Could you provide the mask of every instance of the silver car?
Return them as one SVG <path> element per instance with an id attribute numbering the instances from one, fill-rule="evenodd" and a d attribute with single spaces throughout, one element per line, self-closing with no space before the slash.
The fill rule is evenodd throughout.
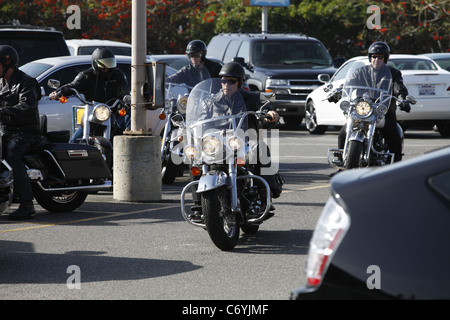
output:
<path id="1" fill-rule="evenodd" d="M 72 82 L 79 72 L 83 71 L 91 67 L 91 55 L 82 55 L 80 56 L 70 56 L 47 58 L 33 61 L 20 67 L 20 69 L 36 79 L 41 87 L 42 91 L 42 97 L 39 103 L 39 113 L 47 115 L 48 127 L 48 131 L 69 130 L 73 132 L 73 126 L 72 121 L 73 115 L 72 106 L 81 104 L 77 98 L 73 97 L 69 97 L 67 103 L 63 104 L 58 101 L 48 99 L 48 95 L 54 90 L 47 85 L 48 79 L 54 79 L 59 80 L 62 85 Z M 117 63 L 117 67 L 123 70 L 131 86 L 131 56 L 116 56 Z M 173 74 L 177 71 L 170 67 L 166 67 L 166 77 Z M 156 134 L 160 131 L 161 125 L 156 123 L 152 131 Z M 147 63 L 151 61 L 147 55 Z"/>

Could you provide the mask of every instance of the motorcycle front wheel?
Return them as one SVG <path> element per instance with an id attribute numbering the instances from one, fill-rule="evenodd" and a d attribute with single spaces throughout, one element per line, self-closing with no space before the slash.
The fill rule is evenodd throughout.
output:
<path id="1" fill-rule="evenodd" d="M 71 212 L 75 210 L 83 204 L 88 194 L 85 192 L 63 192 L 57 195 L 48 193 L 41 190 L 37 191 L 37 187 L 33 191 L 35 200 L 37 201 L 39 205 L 48 211 L 57 213 L 60 212 Z"/>
<path id="2" fill-rule="evenodd" d="M 349 142 L 347 155 L 345 157 L 344 164 L 344 168 L 346 169 L 359 168 L 361 165 L 361 161 L 363 149 L 363 143 L 359 141 L 351 140 Z"/>
<path id="3" fill-rule="evenodd" d="M 211 239 L 218 248 L 224 251 L 232 250 L 237 244 L 239 237 L 239 231 L 240 231 L 236 217 L 236 215 L 231 212 L 230 199 L 229 193 L 226 187 L 222 187 L 208 191 L 202 193 L 201 198 L 202 211 L 205 216 L 205 220 L 206 228 Z"/>

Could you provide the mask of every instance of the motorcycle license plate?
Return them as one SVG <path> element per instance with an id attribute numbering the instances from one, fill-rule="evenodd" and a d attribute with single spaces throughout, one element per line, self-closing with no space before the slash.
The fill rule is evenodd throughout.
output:
<path id="1" fill-rule="evenodd" d="M 79 108 L 81 109 L 77 109 L 76 114 L 76 123 L 80 125 L 82 121 L 82 119 L 84 112 L 84 108 Z"/>
<path id="2" fill-rule="evenodd" d="M 423 85 L 419 86 L 419 95 L 435 95 L 435 86 L 433 85 Z"/>

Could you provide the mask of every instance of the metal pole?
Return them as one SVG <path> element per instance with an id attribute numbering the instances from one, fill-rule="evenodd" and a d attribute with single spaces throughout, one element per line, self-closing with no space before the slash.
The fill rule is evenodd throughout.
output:
<path id="1" fill-rule="evenodd" d="M 145 76 L 146 70 L 144 66 L 146 59 L 146 50 L 147 46 L 146 39 L 146 0 L 132 0 L 132 58 L 131 81 L 131 95 L 132 99 L 131 122 L 131 133 L 146 133 L 146 109 L 144 104 L 144 100 L 142 92 L 142 88 L 145 82 Z"/>
<path id="2" fill-rule="evenodd" d="M 268 31 L 268 11 L 267 6 L 263 6 L 262 9 L 262 33 L 267 33 Z"/>

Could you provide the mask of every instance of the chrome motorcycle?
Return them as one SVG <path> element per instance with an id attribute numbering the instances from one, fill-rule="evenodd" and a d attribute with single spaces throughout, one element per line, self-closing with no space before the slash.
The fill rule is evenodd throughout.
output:
<path id="1" fill-rule="evenodd" d="M 162 135 L 161 148 L 161 155 L 162 171 L 161 169 L 162 181 L 165 184 L 172 184 L 175 180 L 177 176 L 182 176 L 186 165 L 183 162 L 183 152 L 182 145 L 183 135 L 186 112 L 186 106 L 190 87 L 183 84 L 168 83 L 166 90 L 166 106 L 161 112 L 159 116 L 161 120 L 167 119 Z"/>
<path id="2" fill-rule="evenodd" d="M 330 102 L 338 102 L 346 118 L 346 137 L 344 149 L 334 148 L 328 148 L 328 161 L 331 166 L 340 170 L 372 166 L 381 166 L 393 163 L 394 155 L 389 149 L 381 130 L 385 123 L 385 117 L 392 99 L 396 99 L 397 106 L 402 108 L 404 103 L 416 104 L 416 99 L 408 95 L 405 100 L 393 96 L 393 86 L 391 73 L 388 67 L 384 66 L 377 72 L 361 63 L 355 63 L 347 73 L 344 84 L 339 88 L 330 91 L 327 98 Z M 397 122 L 397 129 L 402 139 L 402 149 L 403 147 L 403 130 Z"/>
<path id="3" fill-rule="evenodd" d="M 115 99 L 111 106 L 110 105 L 93 101 L 88 101 L 74 88 L 67 89 L 73 92 L 75 96 L 83 105 L 77 106 L 73 106 L 73 130 L 77 129 L 77 125 L 81 125 L 82 133 L 81 137 L 75 138 L 75 133 L 71 140 L 74 143 L 81 143 L 94 146 L 98 148 L 105 159 L 111 172 L 113 168 L 113 146 L 112 142 L 115 135 L 122 134 L 129 125 L 125 119 L 125 115 L 130 115 L 130 110 L 131 96 L 127 95 L 122 99 Z M 54 89 L 58 89 L 60 85 L 59 81 L 50 79 L 48 85 Z M 59 99 L 61 103 L 67 103 L 67 98 L 60 92 Z"/>
<path id="4" fill-rule="evenodd" d="M 205 80 L 196 85 L 189 95 L 186 116 L 186 138 L 184 150 L 184 155 L 191 165 L 191 174 L 199 179 L 193 181 L 186 185 L 181 194 L 181 211 L 185 220 L 191 224 L 206 229 L 213 243 L 222 250 L 232 250 L 237 244 L 241 230 L 246 233 L 254 233 L 258 231 L 260 224 L 272 214 L 270 189 L 268 183 L 261 177 L 254 174 L 252 170 L 255 164 L 258 142 L 258 138 L 247 129 L 247 117 L 252 114 L 259 118 L 265 118 L 264 104 L 258 112 L 247 111 L 243 100 L 235 100 L 232 105 L 226 103 L 227 99 L 219 99 L 221 92 L 220 78 Z M 185 194 L 193 190 L 200 196 L 201 208 L 194 206 L 186 210 Z M 262 96 L 266 103 L 272 100 Z M 211 110 L 220 110 L 210 115 Z M 237 110 L 238 105 L 245 107 Z"/>

